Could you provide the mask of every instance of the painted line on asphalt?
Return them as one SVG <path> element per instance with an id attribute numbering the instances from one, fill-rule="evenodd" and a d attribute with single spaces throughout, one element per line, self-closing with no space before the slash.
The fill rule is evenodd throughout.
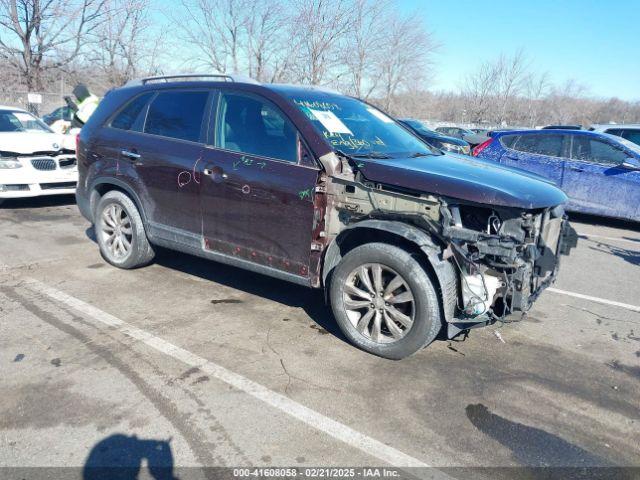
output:
<path id="1" fill-rule="evenodd" d="M 596 239 L 614 241 L 633 244 L 640 248 L 640 239 L 636 240 L 623 238 L 604 236 L 577 232 L 579 238 L 581 237 L 585 237 L 589 239 Z"/>
<path id="2" fill-rule="evenodd" d="M 330 436 L 369 455 L 398 468 L 415 467 L 429 467 L 429 465 L 411 456 L 357 431 L 346 425 L 330 418 L 266 387 L 152 334 L 129 324 L 122 320 L 83 301 L 33 279 L 27 279 L 22 285 L 33 291 L 44 295 L 78 311 L 95 320 L 145 344 L 164 354 L 180 361 L 191 367 L 196 367 L 222 381 Z"/>
<path id="3" fill-rule="evenodd" d="M 626 309 L 637 312 L 640 312 L 640 306 L 637 306 L 596 297 L 586 295 L 554 288 L 548 288 L 546 291 L 582 299 L 591 301 L 597 303 L 614 306 Z"/>

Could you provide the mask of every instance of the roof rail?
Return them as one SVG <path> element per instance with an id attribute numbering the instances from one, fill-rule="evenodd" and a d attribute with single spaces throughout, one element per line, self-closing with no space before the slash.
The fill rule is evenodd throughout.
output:
<path id="1" fill-rule="evenodd" d="M 175 74 L 173 75 L 169 75 L 153 76 L 136 79 L 130 81 L 125 84 L 126 87 L 145 85 L 149 83 L 166 82 L 177 80 L 192 81 L 213 81 L 236 82 L 243 83 L 260 84 L 256 80 L 248 76 L 233 74 Z"/>
<path id="2" fill-rule="evenodd" d="M 310 90 L 333 94 L 343 95 L 337 90 L 332 88 L 319 85 L 302 84 L 284 83 L 277 84 L 283 87 L 293 87 Z"/>

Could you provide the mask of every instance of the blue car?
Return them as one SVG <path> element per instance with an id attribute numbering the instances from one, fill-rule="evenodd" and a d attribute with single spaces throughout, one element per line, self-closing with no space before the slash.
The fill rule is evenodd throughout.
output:
<path id="1" fill-rule="evenodd" d="M 577 130 L 526 130 L 497 132 L 488 140 L 474 149 L 472 154 L 480 158 L 494 161 L 507 166 L 519 168 L 545 177 L 561 188 L 569 196 L 566 210 L 636 221 L 640 221 L 640 146 L 625 139 L 608 134 Z"/>

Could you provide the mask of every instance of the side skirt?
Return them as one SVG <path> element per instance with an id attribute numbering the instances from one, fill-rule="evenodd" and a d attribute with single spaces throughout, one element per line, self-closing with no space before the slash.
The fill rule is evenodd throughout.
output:
<path id="1" fill-rule="evenodd" d="M 308 287 L 312 287 L 310 278 L 297 275 L 267 266 L 257 264 L 244 259 L 222 253 L 209 250 L 205 248 L 203 236 L 155 223 L 148 223 L 148 233 L 151 243 L 165 248 L 178 251 L 221 263 L 251 271 L 260 274 Z"/>

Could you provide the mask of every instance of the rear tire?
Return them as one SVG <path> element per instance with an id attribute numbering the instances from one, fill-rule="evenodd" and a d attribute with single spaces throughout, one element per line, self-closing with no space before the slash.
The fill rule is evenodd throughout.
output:
<path id="1" fill-rule="evenodd" d="M 131 199 L 125 194 L 119 191 L 109 191 L 101 198 L 96 209 L 95 222 L 95 232 L 102 256 L 109 263 L 119 268 L 126 269 L 138 268 L 147 265 L 153 260 L 155 253 L 147 238 L 139 211 Z"/>
<path id="2" fill-rule="evenodd" d="M 358 247 L 346 254 L 333 272 L 330 287 L 330 299 L 333 312 L 339 326 L 352 343 L 365 351 L 385 358 L 398 360 L 411 355 L 433 341 L 442 328 L 440 305 L 436 291 L 429 276 L 420 263 L 412 254 L 398 247 L 383 243 L 370 243 Z"/>

